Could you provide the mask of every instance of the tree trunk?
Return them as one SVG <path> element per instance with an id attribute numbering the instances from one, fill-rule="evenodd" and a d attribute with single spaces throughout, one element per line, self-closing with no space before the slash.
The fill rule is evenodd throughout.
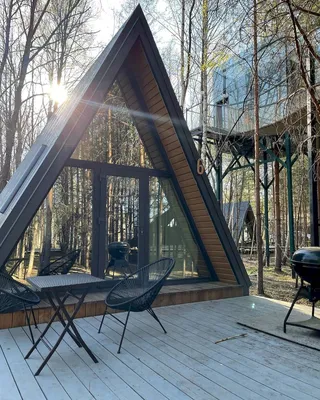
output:
<path id="1" fill-rule="evenodd" d="M 288 231 L 285 243 L 285 248 L 283 253 L 282 264 L 285 265 L 286 265 L 288 257 L 289 242 L 290 236 L 289 237 L 289 233 Z"/>
<path id="2" fill-rule="evenodd" d="M 182 109 L 184 108 L 186 92 L 184 77 L 185 73 L 185 0 L 181 0 L 181 21 L 180 42 L 180 64 L 181 62 L 180 69 L 180 76 L 181 96 L 180 105 Z"/>
<path id="3" fill-rule="evenodd" d="M 254 0 L 254 20 L 253 24 L 254 38 L 254 63 L 253 67 L 254 75 L 254 102 L 255 130 L 254 137 L 255 159 L 255 190 L 256 212 L 256 235 L 257 247 L 258 269 L 258 295 L 264 295 L 263 278 L 263 248 L 261 230 L 261 215 L 260 192 L 260 173 L 259 166 L 260 157 L 259 134 L 259 87 L 258 64 L 258 54 L 257 31 L 257 0 Z"/>
<path id="4" fill-rule="evenodd" d="M 37 241 L 39 226 L 38 216 L 37 214 L 34 218 L 32 229 L 32 240 L 30 252 L 29 263 L 28 267 L 27 276 L 31 276 L 32 274 L 34 264 L 35 252 Z"/>
<path id="5" fill-rule="evenodd" d="M 207 134 L 207 128 L 208 106 L 208 102 L 207 98 L 208 94 L 207 80 L 208 56 L 208 0 L 203 0 L 202 9 L 202 51 L 201 74 L 201 92 L 202 100 L 201 104 L 202 112 L 202 136 L 201 157 L 205 170 L 207 162 L 206 164 Z"/>
<path id="6" fill-rule="evenodd" d="M 13 112 L 8 123 L 8 127 L 6 131 L 6 141 L 5 158 L 0 181 L 0 190 L 2 190 L 5 186 L 10 177 L 11 160 L 12 156 L 17 126 L 18 121 L 22 103 L 22 93 L 27 73 L 28 68 L 30 61 L 30 56 L 33 37 L 35 33 L 34 27 L 35 17 L 35 12 L 36 8 L 37 0 L 31 1 L 30 10 L 30 18 L 24 51 L 23 56 L 21 62 L 21 67 L 19 73 L 18 83 L 15 90 L 14 99 L 14 105 Z"/>

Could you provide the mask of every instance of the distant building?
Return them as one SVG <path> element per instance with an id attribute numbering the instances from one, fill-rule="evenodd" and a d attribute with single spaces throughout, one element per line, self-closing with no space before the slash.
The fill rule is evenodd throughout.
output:
<path id="1" fill-rule="evenodd" d="M 283 119 L 292 116 L 306 107 L 306 92 L 300 78 L 299 65 L 291 50 L 282 44 L 267 45 L 269 46 L 260 45 L 259 55 L 260 59 L 259 70 L 260 85 L 259 89 L 260 93 L 259 100 L 260 106 L 259 110 L 261 135 L 280 135 L 284 128 Z M 252 132 L 254 127 L 252 79 L 252 52 L 248 51 L 237 56 L 233 56 L 212 71 L 212 87 L 210 91 L 210 99 L 208 125 L 210 131 L 226 134 L 231 131 L 235 134 Z M 197 107 L 188 109 L 187 118 L 190 128 L 195 131 L 201 127 L 200 113 Z M 320 73 L 316 70 L 316 81 L 320 83 Z M 306 120 L 302 118 L 302 122 L 304 125 Z M 293 117 L 294 121 L 298 119 Z"/>

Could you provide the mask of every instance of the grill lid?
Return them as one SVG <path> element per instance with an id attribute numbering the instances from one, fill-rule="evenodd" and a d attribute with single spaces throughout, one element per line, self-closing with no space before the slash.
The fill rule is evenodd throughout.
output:
<path id="1" fill-rule="evenodd" d="M 293 254 L 292 259 L 292 266 L 297 274 L 299 275 L 302 280 L 307 282 L 314 287 L 320 288 L 320 247 L 309 247 L 307 248 L 302 248 L 298 250 Z"/>
<path id="2" fill-rule="evenodd" d="M 110 255 L 115 259 L 120 260 L 125 259 L 126 255 L 128 254 L 130 250 L 130 246 L 129 243 L 125 242 L 113 242 L 108 245 L 108 250 Z"/>
<path id="3" fill-rule="evenodd" d="M 297 262 L 305 264 L 315 264 L 314 267 L 319 267 L 320 269 L 320 247 L 306 247 L 298 250 L 293 254 L 292 259 L 293 262 Z"/>

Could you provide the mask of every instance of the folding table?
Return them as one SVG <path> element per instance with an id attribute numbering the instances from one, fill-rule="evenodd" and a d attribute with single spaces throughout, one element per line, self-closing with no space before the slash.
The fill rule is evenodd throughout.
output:
<path id="1" fill-rule="evenodd" d="M 35 276 L 27 278 L 27 281 L 37 290 L 45 293 L 54 311 L 52 316 L 46 327 L 25 357 L 26 360 L 36 348 L 38 344 L 42 341 L 49 347 L 45 340 L 45 334 L 57 316 L 64 328 L 58 339 L 41 365 L 35 373 L 36 377 L 40 373 L 51 357 L 67 332 L 79 347 L 83 347 L 94 362 L 99 362 L 84 341 L 73 322 L 88 292 L 91 288 L 96 287 L 105 280 L 86 274 L 69 274 L 67 275 Z M 68 313 L 64 303 L 71 296 L 78 300 L 72 313 Z M 75 289 L 77 292 L 80 288 L 81 293 L 79 296 L 74 293 Z"/>

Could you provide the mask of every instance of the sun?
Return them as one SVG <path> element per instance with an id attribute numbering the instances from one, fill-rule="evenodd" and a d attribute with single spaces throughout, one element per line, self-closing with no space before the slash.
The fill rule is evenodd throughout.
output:
<path id="1" fill-rule="evenodd" d="M 67 90 L 66 89 L 62 84 L 58 85 L 59 84 L 55 83 L 51 85 L 49 91 L 49 95 L 52 101 L 57 104 L 60 105 L 64 102 L 65 102 L 68 96 Z"/>

